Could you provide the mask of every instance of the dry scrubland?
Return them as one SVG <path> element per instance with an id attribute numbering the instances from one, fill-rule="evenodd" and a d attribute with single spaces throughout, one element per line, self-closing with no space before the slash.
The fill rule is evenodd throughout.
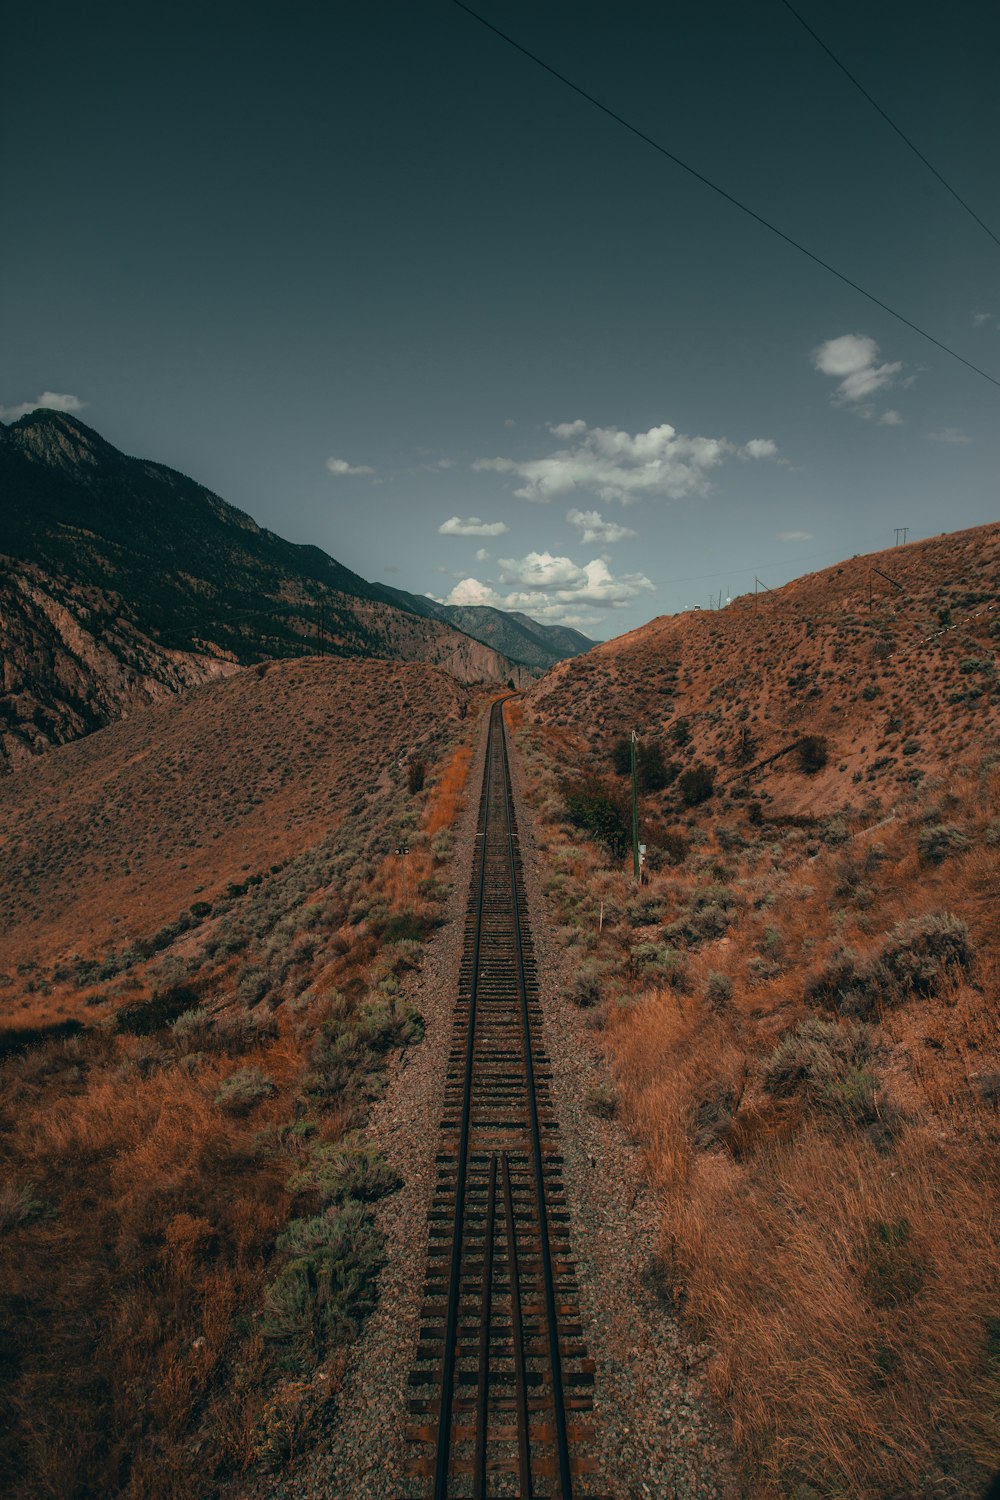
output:
<path id="1" fill-rule="evenodd" d="M 19 1500 L 219 1496 L 251 1466 L 280 1466 L 319 1438 L 334 1409 L 348 1344 L 372 1304 L 382 1249 L 368 1205 L 396 1185 L 386 1163 L 365 1145 L 364 1125 L 391 1053 L 421 1036 L 421 1018 L 400 998 L 401 977 L 420 964 L 423 941 L 441 919 L 452 825 L 464 792 L 476 700 L 444 673 L 423 666 L 297 660 L 250 670 L 53 753 L 0 786 L 5 843 L 0 898 L 16 951 L 3 981 L 0 1130 L 0 1487 Z M 406 906 L 394 848 L 408 841 Z"/>
<path id="2" fill-rule="evenodd" d="M 643 1273 L 715 1349 L 709 1377 L 745 1461 L 749 1494 L 803 1500 L 942 1500 L 979 1495 L 1000 1452 L 1000 1255 L 997 1241 L 1000 1128 L 1000 692 L 996 672 L 999 531 L 995 526 L 848 563 L 790 586 L 758 609 L 741 600 L 723 612 L 662 620 L 552 671 L 514 712 L 546 852 L 551 910 L 574 974 L 573 993 L 612 1058 L 616 1094 L 590 1101 L 596 1112 L 615 1111 L 646 1148 L 647 1169 L 664 1205 L 660 1258 Z M 637 892 L 621 850 L 628 781 L 614 770 L 614 743 L 634 725 L 643 734 L 641 836 L 650 846 L 650 876 Z M 865 607 L 869 561 L 904 584 L 897 614 Z"/>

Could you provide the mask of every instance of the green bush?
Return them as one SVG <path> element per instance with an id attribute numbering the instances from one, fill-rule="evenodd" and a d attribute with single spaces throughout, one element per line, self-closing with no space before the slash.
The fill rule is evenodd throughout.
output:
<path id="1" fill-rule="evenodd" d="M 384 1263 L 383 1240 L 358 1202 L 350 1201 L 340 1208 L 311 1219 L 293 1220 L 277 1241 L 277 1248 L 290 1257 L 267 1292 L 261 1325 L 262 1337 L 273 1348 L 279 1363 L 297 1371 L 303 1363 L 321 1360 L 329 1349 L 354 1336 L 376 1303 L 376 1276 Z"/>
<path id="2" fill-rule="evenodd" d="M 596 784 L 580 784 L 565 790 L 564 797 L 567 814 L 572 824 L 586 831 L 599 842 L 603 843 L 613 857 L 621 858 L 629 847 L 630 839 L 629 823 L 625 811 Z"/>
<path id="3" fill-rule="evenodd" d="M 348 1199 L 370 1202 L 396 1190 L 402 1182 L 378 1151 L 353 1138 L 348 1137 L 338 1143 L 321 1145 L 312 1153 L 308 1165 L 289 1180 L 288 1188 L 291 1193 L 315 1193 L 323 1205 Z"/>
<path id="4" fill-rule="evenodd" d="M 258 1068 L 251 1067 L 237 1070 L 222 1081 L 215 1095 L 215 1103 L 223 1112 L 235 1117 L 245 1116 L 261 1102 L 277 1093 L 272 1080 Z"/>

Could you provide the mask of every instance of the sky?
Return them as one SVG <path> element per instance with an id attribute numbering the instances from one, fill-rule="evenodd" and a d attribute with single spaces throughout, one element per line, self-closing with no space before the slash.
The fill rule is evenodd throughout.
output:
<path id="1" fill-rule="evenodd" d="M 365 577 L 453 602 L 498 604 L 605 639 L 665 613 L 726 599 L 893 543 L 900 525 L 912 540 L 997 519 L 1000 389 L 802 255 L 510 47 L 449 0 L 370 0 L 363 4 L 71 5 L 56 1 L 9 12 L 0 69 L 0 112 L 6 149 L 0 299 L 0 421 L 41 403 L 76 412 L 118 447 L 186 472 L 288 539 L 316 544 Z M 1000 247 L 893 132 L 780 1 L 697 3 L 480 0 L 480 13 L 705 176 L 935 338 L 1000 381 Z M 1000 237 L 1000 10 L 988 1 L 796 0 L 798 12 L 994 234 Z"/>

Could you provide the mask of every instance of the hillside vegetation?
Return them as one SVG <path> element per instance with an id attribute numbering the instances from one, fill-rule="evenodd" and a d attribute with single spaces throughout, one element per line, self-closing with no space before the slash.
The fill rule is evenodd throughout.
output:
<path id="1" fill-rule="evenodd" d="M 645 1147 L 646 1171 L 663 1204 L 658 1261 L 640 1270 L 714 1348 L 708 1375 L 745 1461 L 748 1494 L 802 1500 L 965 1500 L 982 1492 L 1000 1450 L 1000 1247 L 997 1234 L 1000 1179 L 1000 687 L 997 676 L 999 527 L 987 527 L 852 561 L 719 612 L 663 619 L 556 669 L 527 695 L 518 738 L 543 835 L 550 898 L 575 998 L 613 1062 L 618 1115 Z M 639 730 L 640 838 L 649 848 L 642 887 L 631 882 L 628 733 Z"/>
<path id="2" fill-rule="evenodd" d="M 462 800 L 480 702 L 445 672 L 424 666 L 311 660 L 274 663 L 193 692 L 40 758 L 0 785 L 0 893 L 5 931 L 17 935 L 0 988 L 0 1469 L 4 1492 L 19 1500 L 57 1500 L 94 1495 L 177 1500 L 244 1492 L 246 1472 L 280 1467 L 320 1440 L 334 1417 L 349 1344 L 372 1307 L 383 1250 L 370 1205 L 399 1184 L 364 1136 L 368 1112 L 395 1054 L 421 1037 L 422 1019 L 400 992 L 444 910 L 452 825 Z M 405 900 L 396 848 L 408 845 Z"/>

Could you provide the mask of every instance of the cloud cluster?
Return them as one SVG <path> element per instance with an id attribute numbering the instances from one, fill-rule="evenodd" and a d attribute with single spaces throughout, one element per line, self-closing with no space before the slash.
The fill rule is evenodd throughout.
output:
<path id="1" fill-rule="evenodd" d="M 502 521 L 488 523 L 481 521 L 477 516 L 464 519 L 454 516 L 444 522 L 438 529 L 441 535 L 468 537 L 469 536 L 495 537 L 508 532 L 508 526 Z"/>
<path id="2" fill-rule="evenodd" d="M 592 491 L 602 500 L 626 503 L 646 495 L 679 499 L 691 494 L 702 494 L 709 488 L 711 471 L 731 456 L 751 459 L 776 458 L 777 448 L 771 439 L 753 439 L 740 447 L 727 439 L 683 435 L 666 423 L 632 435 L 614 427 L 590 427 L 583 419 L 549 426 L 552 436 L 564 446 L 543 457 L 521 462 L 502 457 L 476 460 L 473 469 L 514 475 L 522 482 L 514 492 L 518 497 L 544 504 L 577 490 Z"/>
<path id="3" fill-rule="evenodd" d="M 372 467 L 365 465 L 353 465 L 341 458 L 331 457 L 326 460 L 326 467 L 329 472 L 337 476 L 369 476 L 376 472 Z"/>
<path id="4" fill-rule="evenodd" d="M 778 540 L 785 543 L 792 543 L 805 541 L 813 539 L 814 534 L 803 530 L 789 530 L 780 532 L 776 535 Z"/>
<path id="5" fill-rule="evenodd" d="M 903 367 L 901 361 L 878 363 L 879 346 L 873 338 L 859 334 L 848 334 L 829 340 L 814 349 L 812 355 L 814 367 L 821 373 L 837 379 L 838 384 L 833 396 L 834 404 L 852 404 L 866 400 L 878 391 L 890 386 Z"/>
<path id="6" fill-rule="evenodd" d="M 595 559 L 581 566 L 566 557 L 544 552 L 531 552 L 519 559 L 499 559 L 500 581 L 507 591 L 497 589 L 490 583 L 471 577 L 460 580 L 448 596 L 446 603 L 486 605 L 501 609 L 522 611 L 543 622 L 565 624 L 584 628 L 601 623 L 602 611 L 623 607 L 642 594 L 654 590 L 654 585 L 645 575 L 637 573 L 614 576 L 603 559 Z"/>
<path id="7" fill-rule="evenodd" d="M 68 393 L 62 394 L 45 390 L 37 399 L 22 402 L 10 407 L 0 406 L 0 421 L 12 422 L 32 411 L 40 408 L 70 413 L 81 412 L 87 404 L 75 395 Z"/>
<path id="8" fill-rule="evenodd" d="M 574 508 L 567 511 L 566 520 L 570 525 L 580 530 L 582 543 L 599 543 L 610 545 L 625 539 L 633 538 L 637 535 L 633 530 L 610 521 L 606 521 L 597 510 L 582 511 Z"/>
<path id="9" fill-rule="evenodd" d="M 946 427 L 930 431 L 928 435 L 932 440 L 952 445 L 966 445 L 971 443 L 973 439 L 960 429 L 955 427 Z"/>

